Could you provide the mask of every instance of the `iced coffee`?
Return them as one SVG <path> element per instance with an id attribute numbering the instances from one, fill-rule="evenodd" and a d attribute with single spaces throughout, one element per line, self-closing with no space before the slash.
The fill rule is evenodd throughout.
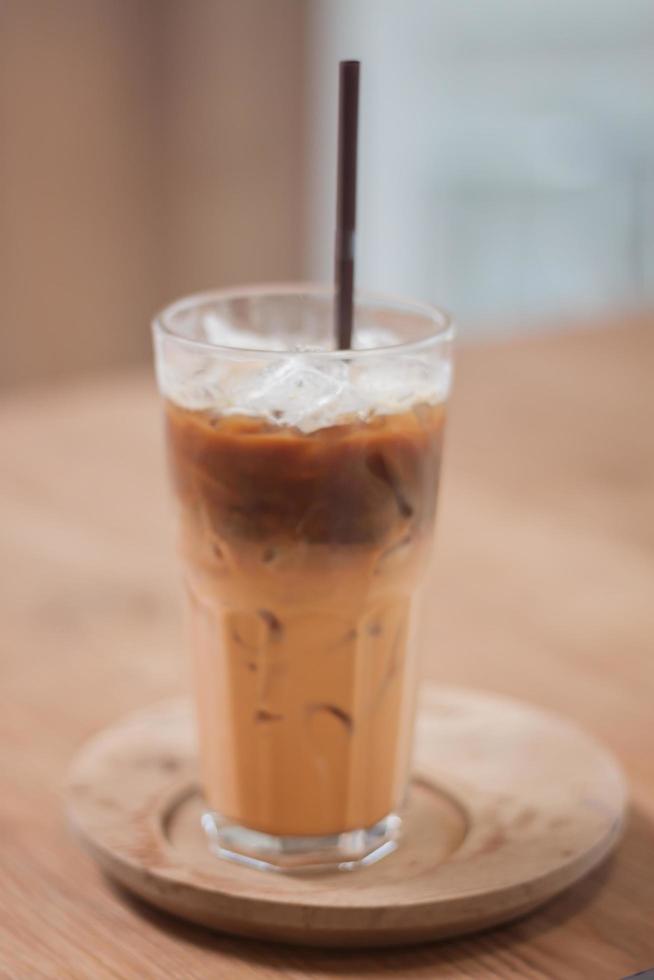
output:
<path id="1" fill-rule="evenodd" d="M 221 364 L 212 382 L 205 373 L 192 399 L 163 380 L 170 465 L 181 518 L 180 546 L 189 605 L 203 792 L 208 806 L 208 826 L 220 850 L 279 866 L 357 861 L 394 838 L 409 772 L 415 693 L 414 609 L 416 592 L 431 548 L 445 414 L 444 359 L 437 371 L 421 350 L 401 357 L 401 344 L 395 354 L 378 353 L 339 359 L 313 351 L 283 351 L 253 371 L 236 362 Z"/>

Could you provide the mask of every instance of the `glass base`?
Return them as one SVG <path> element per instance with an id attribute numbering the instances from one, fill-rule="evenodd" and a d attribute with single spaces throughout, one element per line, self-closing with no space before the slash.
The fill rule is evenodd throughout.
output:
<path id="1" fill-rule="evenodd" d="M 208 838 L 211 851 L 220 857 L 259 869 L 290 872 L 315 872 L 327 870 L 351 870 L 377 862 L 397 848 L 402 819 L 393 812 L 371 827 L 325 836 L 274 836 L 240 826 L 210 810 L 202 816 L 202 826 Z"/>

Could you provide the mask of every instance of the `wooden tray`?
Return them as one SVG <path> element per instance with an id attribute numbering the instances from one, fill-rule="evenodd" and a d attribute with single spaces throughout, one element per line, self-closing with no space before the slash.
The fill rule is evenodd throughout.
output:
<path id="1" fill-rule="evenodd" d="M 185 919 L 234 934 L 309 945 L 361 946 L 403 943 L 449 937 L 497 924 L 529 912 L 585 875 L 609 853 L 619 837 L 625 809 L 625 790 L 621 772 L 612 757 L 597 743 L 567 721 L 520 702 L 485 693 L 429 685 L 423 688 L 418 724 L 413 784 L 405 823 L 405 836 L 396 852 L 372 866 L 354 871 L 301 876 L 254 870 L 210 855 L 200 823 L 202 807 L 196 780 L 193 724 L 188 704 L 178 701 L 150 708 L 119 722 L 87 743 L 73 764 L 68 791 L 69 812 L 76 832 L 104 871 L 149 903 Z"/>

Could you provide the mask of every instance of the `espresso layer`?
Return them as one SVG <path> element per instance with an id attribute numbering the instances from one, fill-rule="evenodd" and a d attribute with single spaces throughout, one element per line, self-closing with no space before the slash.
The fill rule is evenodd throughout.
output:
<path id="1" fill-rule="evenodd" d="M 186 506 L 199 509 L 219 534 L 263 540 L 272 537 L 286 537 L 316 543 L 372 543 L 391 536 L 398 523 L 409 522 L 416 531 L 432 520 L 440 461 L 444 410 L 442 406 L 419 405 L 405 414 L 375 418 L 369 422 L 335 426 L 309 434 L 273 427 L 259 420 L 243 417 L 214 418 L 208 413 L 187 410 L 167 404 L 167 431 L 175 486 Z"/>

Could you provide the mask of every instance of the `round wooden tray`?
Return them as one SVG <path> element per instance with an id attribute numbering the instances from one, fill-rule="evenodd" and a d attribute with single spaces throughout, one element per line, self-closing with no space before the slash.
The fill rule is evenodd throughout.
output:
<path id="1" fill-rule="evenodd" d="M 567 721 L 520 702 L 480 692 L 424 686 L 419 715 L 412 789 L 404 826 L 404 838 L 396 852 L 370 867 L 303 876 L 250 869 L 211 855 L 199 822 L 202 808 L 196 780 L 193 726 L 188 704 L 174 701 L 132 715 L 88 742 L 73 764 L 68 791 L 69 812 L 76 832 L 105 871 L 143 899 L 175 915 L 234 934 L 302 944 L 351 946 L 393 944 L 449 937 L 504 922 L 528 912 L 580 879 L 606 856 L 619 838 L 626 802 L 622 774 L 612 757 L 598 744 Z"/>

